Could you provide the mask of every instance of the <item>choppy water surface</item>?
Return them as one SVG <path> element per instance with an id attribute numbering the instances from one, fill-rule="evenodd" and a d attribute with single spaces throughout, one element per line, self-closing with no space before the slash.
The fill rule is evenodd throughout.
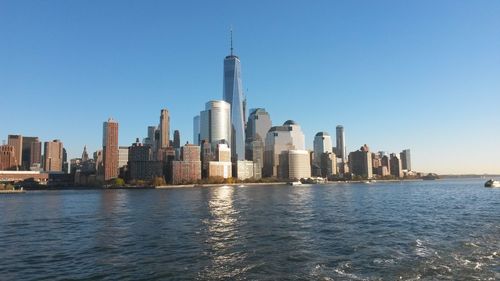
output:
<path id="1" fill-rule="evenodd" d="M 157 190 L 63 191 L 40 191 L 14 195 L 0 195 L 0 280 L 56 280 L 60 279 L 111 280 L 165 280 L 169 279 L 202 280 L 283 280 L 500 280 L 500 189 L 489 189 L 482 187 L 484 180 L 470 180 L 363 184 L 341 184 L 294 187 L 287 186 L 226 187 Z"/>

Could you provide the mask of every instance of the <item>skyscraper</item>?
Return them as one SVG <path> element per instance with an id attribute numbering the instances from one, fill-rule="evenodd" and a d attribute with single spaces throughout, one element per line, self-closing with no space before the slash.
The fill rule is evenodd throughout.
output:
<path id="1" fill-rule="evenodd" d="M 22 169 L 27 171 L 30 170 L 31 163 L 32 149 L 32 143 L 39 142 L 38 137 L 27 137 L 23 136 L 22 141 L 22 160 L 21 165 L 22 163 Z"/>
<path id="2" fill-rule="evenodd" d="M 193 118 L 193 144 L 197 145 L 201 145 L 200 132 L 200 116 L 198 115 Z"/>
<path id="3" fill-rule="evenodd" d="M 14 151 L 15 159 L 16 166 L 21 166 L 22 162 L 22 142 L 23 137 L 20 135 L 8 135 L 8 145 L 10 145 L 14 147 Z"/>
<path id="4" fill-rule="evenodd" d="M 180 149 L 180 134 L 179 130 L 175 130 L 174 132 L 173 143 L 174 148 L 179 149 Z"/>
<path id="5" fill-rule="evenodd" d="M 336 153 L 337 157 L 342 159 L 342 163 L 346 163 L 347 161 L 347 152 L 345 142 L 345 138 L 344 127 L 340 125 L 339 124 L 336 128 L 336 146 L 337 150 Z"/>
<path id="6" fill-rule="evenodd" d="M 224 141 L 229 144 L 231 139 L 231 132 L 230 109 L 230 104 L 224 101 L 210 101 L 206 103 L 205 110 L 200 112 L 200 140 L 206 140 L 211 143 L 213 151 L 219 142 Z"/>
<path id="7" fill-rule="evenodd" d="M 322 154 L 325 153 L 332 152 L 332 141 L 330 135 L 326 132 L 318 132 L 315 136 L 313 144 L 314 148 L 314 160 L 313 164 L 319 168 L 321 171 L 321 162 Z M 318 174 L 314 175 L 318 177 Z"/>
<path id="8" fill-rule="evenodd" d="M 159 148 L 163 149 L 169 147 L 169 143 L 170 137 L 169 133 L 170 125 L 170 120 L 169 113 L 167 109 L 163 109 L 161 110 L 160 121 L 160 144 Z"/>
<path id="9" fill-rule="evenodd" d="M 358 151 L 352 152 L 349 155 L 349 160 L 350 170 L 353 175 L 358 176 L 365 178 L 372 178 L 373 176 L 372 159 L 372 155 L 368 147 L 365 143 Z"/>
<path id="10" fill-rule="evenodd" d="M 400 154 L 401 166 L 402 170 L 404 170 L 411 171 L 411 158 L 410 149 L 404 149 Z"/>
<path id="11" fill-rule="evenodd" d="M 54 141 L 44 143 L 44 170 L 48 172 L 61 172 L 63 169 L 63 143 L 58 140 L 52 140 Z"/>
<path id="12" fill-rule="evenodd" d="M 268 177 L 277 177 L 278 175 L 279 157 L 281 152 L 289 150 L 305 150 L 305 137 L 301 129 L 300 125 L 292 120 L 288 120 L 281 126 L 277 126 L 271 127 L 266 136 L 264 154 L 264 163 L 263 176 Z"/>
<path id="13" fill-rule="evenodd" d="M 36 141 L 32 142 L 31 141 L 30 156 L 30 168 L 35 165 L 41 165 L 42 163 L 42 159 L 41 155 L 42 149 L 41 147 L 42 143 L 37 139 Z"/>
<path id="14" fill-rule="evenodd" d="M 118 164 L 119 159 L 118 136 L 118 123 L 110 117 L 108 121 L 103 123 L 103 152 L 104 180 L 109 180 L 118 177 L 119 168 Z"/>
<path id="15" fill-rule="evenodd" d="M 246 131 L 246 160 L 252 160 L 255 164 L 255 174 L 260 176 L 262 172 L 264 155 L 264 144 L 267 133 L 272 126 L 271 120 L 269 114 L 262 108 L 258 108 L 256 109 L 252 109 L 248 119 Z"/>
<path id="16" fill-rule="evenodd" d="M 232 160 L 245 160 L 245 124 L 244 101 L 241 77 L 241 67 L 239 58 L 233 54 L 232 37 L 232 30 L 231 32 L 231 51 L 230 55 L 225 57 L 224 62 L 223 91 L 223 100 L 230 104 L 231 116 L 231 135 L 232 139 L 229 140 L 232 153 Z"/>

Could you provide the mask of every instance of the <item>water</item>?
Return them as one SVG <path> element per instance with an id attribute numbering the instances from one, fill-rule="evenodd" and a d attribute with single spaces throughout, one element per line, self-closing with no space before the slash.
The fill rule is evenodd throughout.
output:
<path id="1" fill-rule="evenodd" d="M 60 191 L 38 191 L 15 195 L 0 195 L 0 280 L 212 280 L 492 280 L 500 280 L 500 189 L 489 189 L 482 187 L 484 180 L 472 180 L 361 184 L 341 184 L 294 187 L 287 186 L 225 187 L 158 190 Z"/>

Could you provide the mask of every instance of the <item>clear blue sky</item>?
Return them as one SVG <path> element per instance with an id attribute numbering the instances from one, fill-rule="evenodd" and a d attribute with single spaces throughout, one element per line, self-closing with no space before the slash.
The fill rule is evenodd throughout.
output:
<path id="1" fill-rule="evenodd" d="M 235 53 L 241 57 L 243 86 L 246 90 L 249 108 L 264 107 L 270 112 L 273 124 L 279 125 L 288 119 L 294 119 L 303 127 L 309 148 L 316 131 L 327 131 L 333 135 L 337 124 L 345 125 L 348 150 L 355 150 L 365 143 L 373 150 L 400 151 L 406 147 L 412 150 L 413 165 L 416 170 L 444 173 L 500 173 L 500 153 L 498 147 L 500 133 L 500 1 L 415 0 L 411 1 L 175 1 L 46 1 L 0 0 L 0 104 L 2 112 L 0 139 L 6 139 L 8 134 L 36 135 L 45 140 L 60 138 L 72 157 L 79 156 L 85 143 L 92 152 L 100 147 L 102 139 L 102 122 L 111 116 L 120 122 L 120 145 L 129 145 L 138 137 L 145 137 L 147 125 L 157 125 L 162 106 L 171 110 L 171 129 L 180 129 L 183 143 L 192 139 L 192 119 L 209 99 L 222 99 L 222 60 L 229 51 L 229 27 L 233 25 Z"/>

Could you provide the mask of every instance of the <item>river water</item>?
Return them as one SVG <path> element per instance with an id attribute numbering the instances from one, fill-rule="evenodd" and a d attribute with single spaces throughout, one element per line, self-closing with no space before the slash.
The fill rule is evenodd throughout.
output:
<path id="1" fill-rule="evenodd" d="M 484 179 L 392 183 L 277 186 L 183 188 L 160 190 L 131 190 L 31 191 L 24 194 L 0 195 L 0 280 L 310 280 L 500 280 L 500 189 L 483 188 Z"/>

